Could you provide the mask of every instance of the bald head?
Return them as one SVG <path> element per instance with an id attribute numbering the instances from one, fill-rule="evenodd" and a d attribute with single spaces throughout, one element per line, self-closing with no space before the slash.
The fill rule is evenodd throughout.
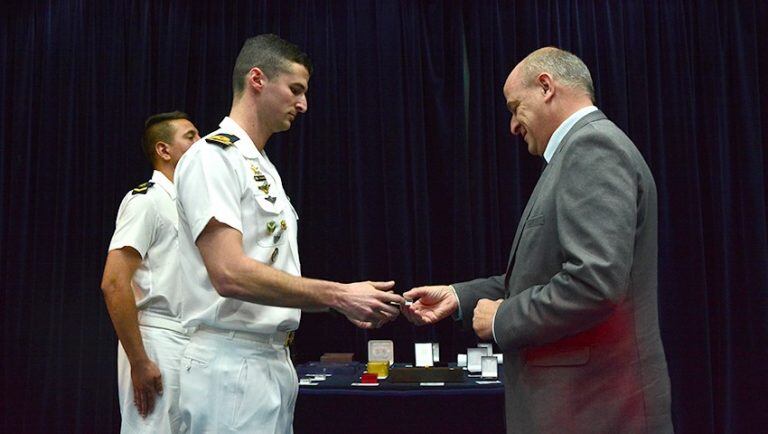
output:
<path id="1" fill-rule="evenodd" d="M 584 62 L 575 55 L 567 51 L 554 47 L 544 47 L 533 52 L 521 61 L 516 69 L 520 69 L 523 82 L 527 85 L 533 85 L 538 75 L 542 73 L 549 73 L 553 79 L 562 85 L 583 93 L 594 105 L 595 101 L 594 88 L 590 73 Z"/>

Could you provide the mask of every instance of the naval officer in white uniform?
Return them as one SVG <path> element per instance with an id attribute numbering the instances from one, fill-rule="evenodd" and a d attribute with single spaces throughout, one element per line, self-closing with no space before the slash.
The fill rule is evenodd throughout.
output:
<path id="1" fill-rule="evenodd" d="M 182 293 L 180 287 L 177 227 L 176 191 L 172 181 L 175 167 L 182 154 L 199 138 L 198 131 L 185 114 L 179 111 L 154 115 L 146 121 L 142 148 L 154 168 L 152 179 L 127 193 L 119 208 L 115 231 L 109 246 L 102 286 L 106 304 L 120 342 L 118 346 L 118 382 L 122 433 L 178 433 L 180 419 L 178 408 L 178 369 L 182 353 L 188 337 L 180 322 Z"/>
<path id="2" fill-rule="evenodd" d="M 344 284 L 301 277 L 297 240 L 297 214 L 283 188 L 280 177 L 263 149 L 272 134 L 289 129 L 296 117 L 307 110 L 306 94 L 312 68 L 308 57 L 294 45 L 273 35 L 260 35 L 246 41 L 237 59 L 233 75 L 234 99 L 230 114 L 221 123 L 219 129 L 193 145 L 180 163 L 175 177 L 179 194 L 180 244 L 183 283 L 186 291 L 184 310 L 185 326 L 194 329 L 182 361 L 180 405 L 187 431 L 194 433 L 213 432 L 290 433 L 298 387 L 297 377 L 289 357 L 287 342 L 299 323 L 301 309 L 318 310 L 332 308 L 342 313 L 358 326 L 372 328 L 396 318 L 403 297 L 388 292 L 394 282 L 363 282 Z"/>

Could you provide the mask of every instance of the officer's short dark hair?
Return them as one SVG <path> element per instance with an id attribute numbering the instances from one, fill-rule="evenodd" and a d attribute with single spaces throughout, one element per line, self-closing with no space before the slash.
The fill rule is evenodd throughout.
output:
<path id="1" fill-rule="evenodd" d="M 235 98 L 241 95 L 245 87 L 245 76 L 254 67 L 260 68 L 268 78 L 273 78 L 283 72 L 287 72 L 290 64 L 295 63 L 303 65 L 311 76 L 312 72 L 312 64 L 307 54 L 301 51 L 299 47 L 273 34 L 262 34 L 246 40 L 237 58 L 233 72 L 233 91 Z"/>
<path id="2" fill-rule="evenodd" d="M 160 113 L 150 116 L 145 122 L 145 126 L 142 146 L 143 150 L 151 165 L 155 165 L 156 157 L 155 144 L 160 141 L 167 142 L 171 141 L 176 131 L 171 125 L 171 121 L 181 119 L 189 120 L 189 116 L 185 113 L 180 111 L 171 111 L 173 112 Z"/>

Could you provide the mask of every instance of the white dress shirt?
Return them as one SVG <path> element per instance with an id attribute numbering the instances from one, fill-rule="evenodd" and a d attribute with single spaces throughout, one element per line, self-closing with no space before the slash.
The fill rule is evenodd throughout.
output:
<path id="1" fill-rule="evenodd" d="M 140 311 L 166 316 L 179 320 L 181 312 L 181 300 L 177 232 L 178 220 L 176 204 L 176 190 L 172 182 L 159 171 L 154 171 L 151 180 L 152 185 L 145 189 L 137 189 L 126 194 L 119 208 L 115 230 L 109 246 L 110 251 L 130 246 L 139 253 L 142 259 L 141 264 L 133 276 L 132 285 L 137 306 Z"/>
<path id="2" fill-rule="evenodd" d="M 185 327 L 193 328 L 201 325 L 221 329 L 271 334 L 277 331 L 291 331 L 299 327 L 300 309 L 268 306 L 220 296 L 213 287 L 195 241 L 209 222 L 214 219 L 242 233 L 244 253 L 249 257 L 293 275 L 301 275 L 297 241 L 297 215 L 284 190 L 279 174 L 264 152 L 259 151 L 245 132 L 235 121 L 228 117 L 220 123 L 220 128 L 194 144 L 180 160 L 175 172 L 180 226 L 179 240 L 183 286 L 185 290 L 183 313 Z M 220 134 L 236 136 L 237 140 L 230 146 L 210 143 L 205 140 Z"/>

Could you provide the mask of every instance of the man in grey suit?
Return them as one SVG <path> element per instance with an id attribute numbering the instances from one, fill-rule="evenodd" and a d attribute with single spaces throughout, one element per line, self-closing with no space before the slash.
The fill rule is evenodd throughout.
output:
<path id="1" fill-rule="evenodd" d="M 481 339 L 494 340 L 504 353 L 507 433 L 664 433 L 673 431 L 670 412 L 670 386 L 658 322 L 657 303 L 657 197 L 653 176 L 633 142 L 594 105 L 594 90 L 589 70 L 577 56 L 550 46 L 531 53 L 512 70 L 503 89 L 511 117 L 511 133 L 522 136 L 531 154 L 544 156 L 547 164 L 519 221 L 506 274 L 445 286 L 416 287 L 403 295 L 417 301 L 401 310 L 415 324 L 431 324 L 450 315 L 472 327 Z"/>

